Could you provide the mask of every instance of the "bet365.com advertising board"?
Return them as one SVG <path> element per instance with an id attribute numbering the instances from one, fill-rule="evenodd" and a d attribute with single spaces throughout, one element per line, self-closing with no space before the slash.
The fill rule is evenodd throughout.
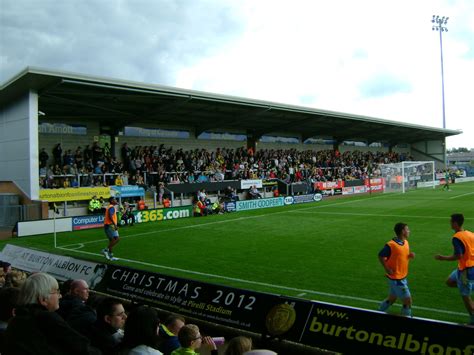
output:
<path id="1" fill-rule="evenodd" d="M 176 207 L 160 209 L 152 209 L 137 211 L 132 211 L 135 216 L 135 222 L 138 223 L 159 222 L 161 221 L 179 219 L 184 218 L 188 218 L 193 216 L 192 212 L 193 206 L 185 206 L 181 207 Z"/>

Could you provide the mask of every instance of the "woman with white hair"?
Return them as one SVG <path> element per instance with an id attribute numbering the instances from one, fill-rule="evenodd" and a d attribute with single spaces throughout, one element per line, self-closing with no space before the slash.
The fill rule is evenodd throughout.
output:
<path id="1" fill-rule="evenodd" d="M 5 334 L 5 345 L 3 354 L 100 354 L 97 350 L 89 347 L 89 341 L 70 327 L 55 311 L 59 308 L 60 293 L 58 283 L 53 277 L 45 273 L 37 273 L 30 276 L 21 286 L 15 317 L 10 321 Z"/>

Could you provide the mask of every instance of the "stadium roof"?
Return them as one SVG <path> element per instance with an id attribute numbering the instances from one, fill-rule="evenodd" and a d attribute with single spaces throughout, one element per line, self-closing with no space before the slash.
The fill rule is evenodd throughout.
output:
<path id="1" fill-rule="evenodd" d="M 117 130 L 129 125 L 150 124 L 159 129 L 161 125 L 193 128 L 197 136 L 204 131 L 223 130 L 240 130 L 250 134 L 257 138 L 265 134 L 280 132 L 302 135 L 303 140 L 313 137 L 329 137 L 338 141 L 351 140 L 361 140 L 371 142 L 386 142 L 394 145 L 398 143 L 411 143 L 429 140 L 443 140 L 448 136 L 460 134 L 461 131 L 436 128 L 392 121 L 363 116 L 271 102 L 141 83 L 28 67 L 17 75 L 0 86 L 0 108 L 32 89 L 39 93 L 39 110 L 46 113 L 46 119 L 71 119 L 79 122 L 98 121 Z"/>

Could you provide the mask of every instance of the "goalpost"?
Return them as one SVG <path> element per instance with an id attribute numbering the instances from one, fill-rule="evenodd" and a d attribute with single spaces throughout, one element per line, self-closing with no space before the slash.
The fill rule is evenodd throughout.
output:
<path id="1" fill-rule="evenodd" d="M 434 161 L 404 161 L 404 162 L 388 164 L 383 164 L 379 165 L 380 172 L 384 182 L 384 192 L 399 192 L 404 193 L 413 189 L 430 187 L 435 188 L 435 166 Z"/>

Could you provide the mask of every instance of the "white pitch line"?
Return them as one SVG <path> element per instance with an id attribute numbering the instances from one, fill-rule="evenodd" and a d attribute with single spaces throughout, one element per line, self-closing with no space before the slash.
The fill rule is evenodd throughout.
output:
<path id="1" fill-rule="evenodd" d="M 77 244 L 73 244 L 78 246 L 74 248 L 70 248 L 70 250 L 74 250 L 83 248 L 84 246 L 84 244 L 83 243 L 79 243 Z"/>
<path id="2" fill-rule="evenodd" d="M 406 215 L 400 215 L 378 214 L 366 214 L 364 213 L 334 212 L 315 211 L 313 212 L 302 211 L 298 213 L 305 214 L 319 214 L 338 215 L 359 216 L 382 217 L 388 217 L 407 218 L 411 218 L 434 219 L 442 219 L 449 220 L 449 217 L 439 216 L 428 216 Z M 465 219 L 470 220 L 474 220 L 474 218 L 465 217 Z M 293 213 L 297 213 L 297 211 L 293 211 Z"/>
<path id="3" fill-rule="evenodd" d="M 177 271 L 185 273 L 232 281 L 267 287 L 277 289 L 281 289 L 296 292 L 313 294 L 336 298 L 347 299 L 369 303 L 379 304 L 381 300 L 375 300 L 353 296 L 341 295 L 305 289 L 302 289 L 285 286 L 266 283 L 225 276 L 178 268 L 150 263 L 131 259 L 119 258 L 119 260 L 142 265 L 169 270 Z M 464 313 L 418 306 L 414 306 L 411 308 L 425 310 L 433 312 L 454 315 L 464 316 L 467 314 Z M 59 247 L 57 248 L 72 252 L 97 256 L 102 256 L 101 254 L 72 249 L 68 249 L 64 247 Z"/>
<path id="4" fill-rule="evenodd" d="M 459 195 L 451 197 L 448 198 L 450 199 L 454 199 L 465 196 L 469 195 L 474 194 L 474 192 L 468 192 L 470 193 L 466 193 Z"/>
<path id="5" fill-rule="evenodd" d="M 361 202 L 372 201 L 370 200 L 386 197 L 390 197 L 395 195 L 399 195 L 401 193 L 396 193 L 398 194 L 393 194 L 389 195 L 381 194 L 381 195 L 368 198 L 346 201 L 338 203 L 335 203 L 323 205 L 319 205 L 307 207 L 300 208 L 292 210 L 286 211 L 285 212 L 291 213 L 295 213 L 299 211 L 306 210 L 323 208 L 328 207 L 336 206 Z"/>
<path id="6" fill-rule="evenodd" d="M 352 203 L 365 201 L 369 201 L 373 199 L 383 197 L 387 195 L 377 196 L 372 198 L 347 201 L 343 202 L 324 205 L 313 206 L 304 208 L 300 208 L 295 210 L 288 210 L 276 212 L 253 216 L 248 216 L 224 220 L 205 223 L 195 224 L 187 226 L 166 229 L 147 232 L 132 234 L 119 237 L 123 239 L 131 237 L 143 236 L 147 235 L 174 231 L 179 230 L 195 228 L 200 227 L 205 227 L 211 225 L 227 223 L 244 220 L 266 217 L 279 214 L 290 213 L 294 213 L 303 210 L 328 207 Z M 100 243 L 104 243 L 104 238 L 99 240 L 89 241 L 88 242 L 68 244 L 63 246 L 65 248 L 75 246 L 80 244 L 82 245 Z"/>
<path id="7" fill-rule="evenodd" d="M 132 234 L 119 237 L 124 240 L 125 238 L 141 236 L 160 233 L 176 231 L 176 230 L 191 229 L 191 228 L 204 227 L 210 225 L 226 223 L 237 221 L 257 218 L 266 217 L 273 214 L 285 213 L 289 211 L 282 211 L 280 212 L 275 212 L 271 214 L 268 214 L 253 216 L 242 217 L 231 219 L 211 222 L 191 225 L 173 228 L 159 230 L 147 232 Z M 79 244 L 86 244 L 103 243 L 105 239 L 96 240 L 80 243 L 75 243 L 62 246 L 65 248 L 72 246 L 75 246 Z"/>

